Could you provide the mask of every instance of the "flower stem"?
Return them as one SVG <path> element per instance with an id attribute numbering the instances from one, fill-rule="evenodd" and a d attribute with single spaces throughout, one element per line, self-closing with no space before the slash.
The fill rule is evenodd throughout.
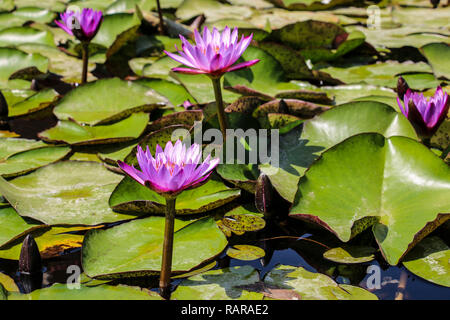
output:
<path id="1" fill-rule="evenodd" d="M 163 17 L 162 10 L 160 4 L 160 0 L 156 0 L 157 4 L 157 8 L 159 17 L 159 21 L 160 33 L 161 35 L 165 35 L 165 30 Z"/>
<path id="2" fill-rule="evenodd" d="M 215 96 L 216 101 L 217 111 L 220 127 L 222 134 L 224 142 L 226 138 L 227 121 L 226 116 L 224 110 L 224 105 L 222 95 L 220 78 L 211 77 L 213 84 Z"/>
<path id="3" fill-rule="evenodd" d="M 83 42 L 82 45 L 82 59 L 83 63 L 82 68 L 82 73 L 81 84 L 83 84 L 87 82 L 87 74 L 88 64 L 88 60 L 89 48 L 88 50 L 89 43 L 87 42 Z"/>
<path id="4" fill-rule="evenodd" d="M 170 299 L 170 281 L 172 264 L 173 248 L 174 229 L 175 211 L 175 206 L 176 198 L 166 198 L 165 228 L 164 237 L 163 250 L 161 271 L 159 284 L 161 296 L 166 299 Z"/>

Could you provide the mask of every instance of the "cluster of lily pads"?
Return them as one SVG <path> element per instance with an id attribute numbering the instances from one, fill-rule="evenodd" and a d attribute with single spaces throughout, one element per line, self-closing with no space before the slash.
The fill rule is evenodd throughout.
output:
<path id="1" fill-rule="evenodd" d="M 366 267 L 374 259 L 390 266 L 403 266 L 416 275 L 440 286 L 450 286 L 449 246 L 450 190 L 450 133 L 448 83 L 450 78 L 449 7 L 420 0 L 380 1 L 377 5 L 377 24 L 368 27 L 370 2 L 333 0 L 328 2 L 300 1 L 133 0 L 53 1 L 10 0 L 0 3 L 0 271 L 5 260 L 22 260 L 24 239 L 34 238 L 43 261 L 73 252 L 81 255 L 82 276 L 79 290 L 69 290 L 64 282 L 27 292 L 8 275 L 0 272 L 0 299 L 187 299 L 377 299 L 377 295 L 358 285 L 362 278 L 337 283 L 337 275 L 344 276 L 346 268 Z M 193 135 L 198 122 L 203 128 L 279 130 L 279 165 L 264 163 L 219 163 L 213 156 L 200 161 L 201 145 L 186 148 L 172 133 L 183 128 Z M 263 276 L 246 261 L 270 259 L 272 249 L 254 244 L 270 242 L 270 237 L 298 240 L 288 244 L 315 266 L 314 272 L 304 266 L 276 265 Z M 239 266 L 222 266 L 216 259 L 226 256 L 242 262 Z M 158 17 L 157 7 L 162 6 L 163 24 Z"/>

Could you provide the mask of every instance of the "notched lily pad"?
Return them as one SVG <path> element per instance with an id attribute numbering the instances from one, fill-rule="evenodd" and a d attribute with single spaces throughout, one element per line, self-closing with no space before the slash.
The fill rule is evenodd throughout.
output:
<path id="1" fill-rule="evenodd" d="M 246 266 L 225 268 L 226 269 L 212 270 L 202 274 L 191 277 L 181 282 L 171 296 L 171 299 L 178 300 L 262 300 L 263 294 L 244 289 L 256 284 L 260 281 L 258 271 L 247 265 Z"/>
<path id="2" fill-rule="evenodd" d="M 228 248 L 227 252 L 226 253 L 229 257 L 240 260 L 246 261 L 250 261 L 255 260 L 261 258 L 265 256 L 265 251 L 262 249 L 258 247 L 249 245 L 235 245 L 232 247 Z"/>
<path id="3" fill-rule="evenodd" d="M 383 255 L 390 265 L 396 265 L 418 242 L 444 222 L 450 218 L 450 168 L 430 150 L 413 139 L 397 136 L 386 138 L 379 134 L 369 133 L 354 136 L 323 153 L 320 159 L 314 163 L 300 180 L 295 200 L 290 212 L 291 216 L 314 221 L 334 233 L 345 242 L 365 229 L 371 227 Z"/>
<path id="4" fill-rule="evenodd" d="M 445 242 L 438 237 L 434 236 L 432 237 L 427 237 L 416 245 L 405 257 L 403 264 L 408 270 L 420 277 L 437 284 L 444 286 L 450 287 L 450 249 Z"/>
<path id="5" fill-rule="evenodd" d="M 109 123 L 125 118 L 133 113 L 140 112 L 149 112 L 168 103 L 167 99 L 161 96 L 151 89 L 145 86 L 128 81 L 124 81 L 117 78 L 99 80 L 85 84 L 71 91 L 67 94 L 59 101 L 54 110 L 55 115 L 61 120 L 67 120 L 72 119 L 79 123 L 93 125 L 97 125 Z"/>
<path id="6" fill-rule="evenodd" d="M 343 247 L 338 247 L 327 250 L 323 255 L 326 259 L 339 263 L 350 264 L 358 263 L 362 263 L 371 261 L 375 258 L 374 254 L 376 251 L 376 249 L 371 247 L 357 246 L 341 246 Z"/>
<path id="7" fill-rule="evenodd" d="M 131 277 L 147 275 L 154 275 L 160 272 L 161 264 L 165 217 L 151 217 L 143 219 L 139 219 L 105 230 L 91 230 L 85 237 L 82 252 L 82 258 L 83 268 L 87 275 L 92 278 L 107 279 L 123 277 Z M 226 238 L 217 226 L 213 218 L 206 217 L 198 220 L 188 221 L 175 220 L 174 245 L 172 271 L 174 275 L 191 271 L 207 261 L 212 259 L 223 251 L 227 244 Z"/>
<path id="8" fill-rule="evenodd" d="M 109 125 L 83 126 L 73 121 L 60 120 L 56 126 L 39 133 L 39 137 L 47 142 L 56 143 L 66 143 L 72 145 L 82 145 L 105 144 L 129 141 L 138 138 L 144 131 L 147 125 L 149 118 L 148 114 L 142 112 L 132 114 L 127 118 L 118 122 Z"/>
<path id="9" fill-rule="evenodd" d="M 0 177 L 0 192 L 17 211 L 21 216 L 27 216 L 47 224 L 71 224 L 92 225 L 129 219 L 137 216 L 116 213 L 111 210 L 108 204 L 108 199 L 111 193 L 123 177 L 107 170 L 101 164 L 93 162 L 63 161 L 39 169 L 25 176 L 14 179 L 8 182 Z"/>
<path id="10" fill-rule="evenodd" d="M 232 201 L 240 196 L 240 190 L 227 187 L 218 179 L 212 177 L 204 185 L 188 190 L 183 191 L 177 198 L 176 205 L 176 212 L 181 215 L 205 212 L 214 209 Z M 130 214 L 136 211 L 161 215 L 165 213 L 165 199 L 155 192 L 137 182 L 129 177 L 125 177 L 115 189 L 111 195 L 109 202 L 110 206 L 115 210 L 121 212 L 129 212 Z"/>
<path id="11" fill-rule="evenodd" d="M 331 278 L 323 274 L 310 272 L 301 267 L 295 267 L 284 265 L 279 265 L 268 273 L 264 279 L 265 284 L 271 288 L 288 289 L 295 291 L 300 296 L 302 300 L 378 300 L 377 296 L 362 288 L 348 285 L 339 285 Z"/>

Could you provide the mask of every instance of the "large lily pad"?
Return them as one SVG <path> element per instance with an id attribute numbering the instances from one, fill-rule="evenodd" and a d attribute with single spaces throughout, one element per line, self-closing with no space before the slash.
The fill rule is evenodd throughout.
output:
<path id="1" fill-rule="evenodd" d="M 55 115 L 61 120 L 67 120 L 70 118 L 78 122 L 93 125 L 103 124 L 124 118 L 132 113 L 142 111 L 150 111 L 158 107 L 166 104 L 167 100 L 147 87 L 131 82 L 124 81 L 116 78 L 104 79 L 83 85 L 67 94 L 57 105 L 54 110 Z"/>
<path id="2" fill-rule="evenodd" d="M 140 25 L 141 22 L 138 18 L 136 14 L 118 13 L 104 16 L 102 24 L 97 34 L 92 41 L 94 43 L 99 44 L 107 48 L 109 48 L 114 42 L 117 36 L 123 32 L 135 26 Z"/>
<path id="3" fill-rule="evenodd" d="M 9 105 L 8 112 L 8 117 L 15 117 L 24 115 L 41 110 L 46 107 L 50 106 L 53 101 L 58 95 L 56 91 L 52 89 L 48 89 L 39 92 L 13 105 Z"/>
<path id="4" fill-rule="evenodd" d="M 284 265 L 280 265 L 268 273 L 264 278 L 264 282 L 272 288 L 289 289 L 294 291 L 300 295 L 301 300 L 378 300 L 377 296 L 362 288 L 349 285 L 339 285 L 331 278 L 323 274 L 310 272 L 301 267 L 295 267 Z"/>
<path id="5" fill-rule="evenodd" d="M 426 235 L 450 218 L 450 168 L 432 152 L 418 142 L 409 138 L 396 136 L 387 139 L 375 132 L 352 137 L 323 153 L 321 158 L 311 166 L 305 175 L 300 180 L 295 200 L 290 212 L 291 216 L 315 221 L 338 236 L 343 241 L 347 241 L 357 234 L 371 226 L 383 255 L 391 265 L 396 265 L 400 259 Z"/>
<path id="6" fill-rule="evenodd" d="M 301 89 L 297 85 L 287 82 L 287 80 L 282 67 L 276 59 L 261 49 L 254 47 L 249 47 L 242 56 L 243 59 L 247 61 L 256 59 L 260 59 L 260 62 L 250 68 L 245 69 L 234 72 L 228 73 L 225 76 L 225 86 L 234 86 L 238 85 L 247 87 L 265 94 L 274 96 L 278 93 L 284 91 Z"/>
<path id="7" fill-rule="evenodd" d="M 22 233 L 31 227 L 27 222 L 26 223 L 23 219 L 13 208 L 4 208 L 0 210 L 0 246 L 1 246 L 9 241 L 14 237 Z"/>
<path id="8" fill-rule="evenodd" d="M 233 267 L 216 270 L 212 270 L 202 274 L 191 277 L 183 281 L 171 295 L 171 299 L 178 300 L 260 300 L 264 297 L 262 293 L 252 292 L 247 288 L 257 284 L 260 281 L 258 272 L 251 266 L 246 265 L 239 267 Z"/>
<path id="9" fill-rule="evenodd" d="M 19 70 L 30 67 L 35 67 L 42 72 L 46 72 L 48 65 L 48 59 L 43 56 L 39 54 L 28 54 L 22 51 L 12 48 L 0 48 L 0 84 L 6 82 L 13 73 Z"/>
<path id="10" fill-rule="evenodd" d="M 126 277 L 153 274 L 158 274 L 161 267 L 162 251 L 165 219 L 161 216 L 135 220 L 106 230 L 91 230 L 85 237 L 82 253 L 83 268 L 88 277 L 99 278 L 109 278 Z M 198 220 L 188 221 L 175 220 L 175 226 L 172 270 L 174 274 L 190 271 L 204 262 L 213 258 L 223 251 L 227 243 L 226 238 L 217 226 L 213 218 L 203 218 Z"/>
<path id="11" fill-rule="evenodd" d="M 8 182 L 0 178 L 0 192 L 12 205 L 20 215 L 34 218 L 47 224 L 75 224 L 92 225 L 129 219 L 135 216 L 114 213 L 109 207 L 108 202 L 110 194 L 122 178 L 121 176 L 110 172 L 100 164 L 92 162 L 65 161 L 56 163 L 39 169 L 32 173 Z"/>
<path id="12" fill-rule="evenodd" d="M 450 80 L 450 46 L 446 43 L 431 43 L 424 46 L 419 50 L 424 54 L 428 61 L 431 65 L 433 69 L 434 74 L 438 77 L 444 77 Z"/>
<path id="13" fill-rule="evenodd" d="M 15 154 L 0 162 L 0 175 L 6 178 L 8 178 L 23 174 L 59 160 L 68 155 L 71 150 L 69 147 L 44 147 L 30 150 Z"/>
<path id="14" fill-rule="evenodd" d="M 407 254 L 403 263 L 406 268 L 413 273 L 427 280 L 440 285 L 450 287 L 450 249 L 447 244 L 438 237 L 434 236 L 435 237 L 428 237 L 423 240 Z"/>
<path id="15" fill-rule="evenodd" d="M 260 169 L 268 175 L 273 185 L 283 198 L 291 202 L 293 201 L 297 187 L 298 179 L 320 154 L 325 150 L 353 135 L 364 132 L 377 132 L 387 136 L 401 135 L 413 138 L 417 138 L 414 130 L 406 118 L 387 105 L 377 102 L 369 102 L 354 102 L 335 107 L 308 121 L 304 122 L 303 127 L 298 127 L 286 134 L 280 136 L 280 150 L 279 157 L 280 167 L 276 167 L 265 165 L 260 165 Z"/>
<path id="16" fill-rule="evenodd" d="M 16 46 L 20 44 L 27 43 L 38 43 L 47 45 L 54 46 L 54 41 L 52 33 L 47 31 L 43 31 L 28 27 L 13 27 L 1 30 L 0 31 L 0 46 Z"/>
<path id="17" fill-rule="evenodd" d="M 5 161 L 8 157 L 21 152 L 38 148 L 46 146 L 45 142 L 30 139 L 14 138 L 0 138 L 0 159 Z"/>
<path id="18" fill-rule="evenodd" d="M 211 210 L 221 206 L 239 197 L 240 193 L 239 189 L 226 187 L 219 179 L 210 179 L 207 183 L 199 187 L 184 191 L 177 197 L 176 204 L 176 210 L 178 214 L 191 214 L 203 212 Z M 122 212 L 134 212 L 137 210 L 141 212 L 157 214 L 163 214 L 165 209 L 165 199 L 160 195 L 130 178 L 125 177 L 111 195 L 109 203 L 113 209 Z"/>
<path id="19" fill-rule="evenodd" d="M 56 126 L 43 132 L 39 133 L 39 137 L 46 141 L 53 142 L 62 142 L 74 145 L 98 144 L 129 141 L 137 138 L 142 134 L 146 127 L 149 119 L 149 115 L 141 112 L 139 113 L 135 113 L 123 120 L 110 125 L 86 126 L 80 125 L 73 121 L 59 121 Z"/>
<path id="20" fill-rule="evenodd" d="M 122 285 L 115 286 L 107 285 L 91 286 L 81 285 L 79 289 L 68 290 L 67 284 L 58 284 L 58 283 L 46 288 L 36 290 L 28 294 L 10 293 L 7 300 L 162 300 L 162 298 L 155 292 L 137 287 Z"/>
<path id="21" fill-rule="evenodd" d="M 414 63 L 408 62 L 401 63 L 397 62 L 390 61 L 368 65 L 346 67 L 326 67 L 319 70 L 328 73 L 333 77 L 342 81 L 348 84 L 366 84 L 378 86 L 383 86 L 391 88 L 396 88 L 397 84 L 397 78 L 395 77 L 404 73 L 431 73 L 432 71 L 429 65 L 423 62 Z"/>
<path id="22" fill-rule="evenodd" d="M 41 258 L 45 259 L 50 258 L 58 257 L 66 251 L 75 248 L 80 248 L 83 241 L 83 235 L 76 233 L 89 229 L 89 227 L 81 227 L 55 226 L 36 225 L 30 224 L 28 229 L 24 232 L 12 238 L 5 244 L 0 247 L 0 258 L 2 259 L 19 260 L 22 246 L 24 240 L 27 235 L 31 234 L 35 240 L 39 249 Z"/>

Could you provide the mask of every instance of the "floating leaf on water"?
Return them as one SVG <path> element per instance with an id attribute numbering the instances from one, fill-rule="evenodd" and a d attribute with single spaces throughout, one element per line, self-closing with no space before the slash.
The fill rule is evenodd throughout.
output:
<path id="1" fill-rule="evenodd" d="M 6 291 L 13 292 L 19 292 L 19 289 L 16 284 L 14 280 L 14 279 L 3 273 L 0 273 L 0 286 L 4 286 L 3 287 Z M 1 291 L 1 287 L 0 290 Z M 0 294 L 1 296 L 1 293 Z"/>
<path id="2" fill-rule="evenodd" d="M 341 241 L 347 242 L 355 235 L 371 227 L 383 255 L 390 265 L 396 265 L 418 242 L 450 217 L 448 210 L 450 206 L 450 167 L 422 144 L 410 138 L 398 136 L 387 138 L 375 133 L 357 134 L 323 153 L 320 159 L 314 163 L 300 180 L 295 200 L 290 212 L 290 216 L 315 221 L 338 236 Z M 417 172 L 412 177 L 411 172 Z M 415 217 L 412 221 L 411 216 Z"/>
<path id="3" fill-rule="evenodd" d="M 81 285 L 80 289 L 68 290 L 67 284 L 62 284 L 56 283 L 50 287 L 36 290 L 28 294 L 10 293 L 7 300 L 125 300 L 162 300 L 162 298 L 155 292 L 137 287 L 123 285 L 113 286 L 109 285 L 89 286 Z"/>
<path id="4" fill-rule="evenodd" d="M 176 300 L 261 300 L 263 297 L 262 293 L 251 292 L 250 290 L 246 290 L 245 287 L 257 284 L 260 281 L 258 271 L 250 266 L 246 265 L 239 267 L 233 267 L 216 270 L 212 270 L 202 274 L 194 276 L 182 281 L 171 295 L 171 299 Z"/>
<path id="5" fill-rule="evenodd" d="M 67 94 L 59 101 L 54 110 L 55 115 L 61 120 L 67 120 L 72 119 L 79 123 L 93 125 L 97 125 L 114 122 L 125 118 L 134 113 L 142 111 L 149 112 L 161 106 L 166 105 L 167 100 L 148 87 L 128 81 L 121 80 L 117 78 L 112 78 L 108 79 L 103 79 L 88 83 L 73 90 Z"/>
<path id="6" fill-rule="evenodd" d="M 255 260 L 261 258 L 265 256 L 265 251 L 262 249 L 258 247 L 249 245 L 235 245 L 232 247 L 228 248 L 227 252 L 226 253 L 229 257 L 240 260 L 246 261 L 250 261 Z"/>
<path id="7" fill-rule="evenodd" d="M 130 277 L 159 274 L 161 266 L 162 249 L 164 234 L 165 217 L 149 217 L 128 222 L 106 230 L 91 230 L 86 236 L 83 244 L 82 255 L 83 269 L 90 278 L 108 279 L 124 277 Z M 174 247 L 172 269 L 173 275 L 190 272 L 206 261 L 212 259 L 223 251 L 227 244 L 227 240 L 212 218 L 203 218 L 198 220 L 188 221 L 175 220 Z"/>
<path id="8" fill-rule="evenodd" d="M 265 284 L 269 286 L 269 288 L 290 289 L 294 290 L 303 300 L 378 300 L 377 296 L 362 288 L 348 285 L 339 285 L 331 278 L 323 274 L 310 272 L 301 267 L 296 267 L 284 265 L 279 265 L 268 273 L 264 279 Z"/>
<path id="9" fill-rule="evenodd" d="M 405 257 L 403 264 L 408 270 L 420 277 L 432 282 L 443 286 L 450 287 L 450 249 L 445 242 L 438 237 L 434 236 L 426 238 L 417 244 Z"/>
<path id="10" fill-rule="evenodd" d="M 330 249 L 323 254 L 324 258 L 339 263 L 351 264 L 358 263 L 362 263 L 374 260 L 375 258 L 374 254 L 376 251 L 376 249 L 371 247 L 357 246 L 344 246 Z"/>
<path id="11" fill-rule="evenodd" d="M 114 213 L 108 205 L 108 199 L 115 186 L 119 183 L 123 176 L 112 173 L 98 163 L 92 162 L 65 161 L 49 165 L 25 176 L 14 179 L 8 182 L 0 177 L 0 192 L 21 215 L 31 217 L 47 224 L 73 224 L 92 225 L 129 219 L 137 216 Z"/>

